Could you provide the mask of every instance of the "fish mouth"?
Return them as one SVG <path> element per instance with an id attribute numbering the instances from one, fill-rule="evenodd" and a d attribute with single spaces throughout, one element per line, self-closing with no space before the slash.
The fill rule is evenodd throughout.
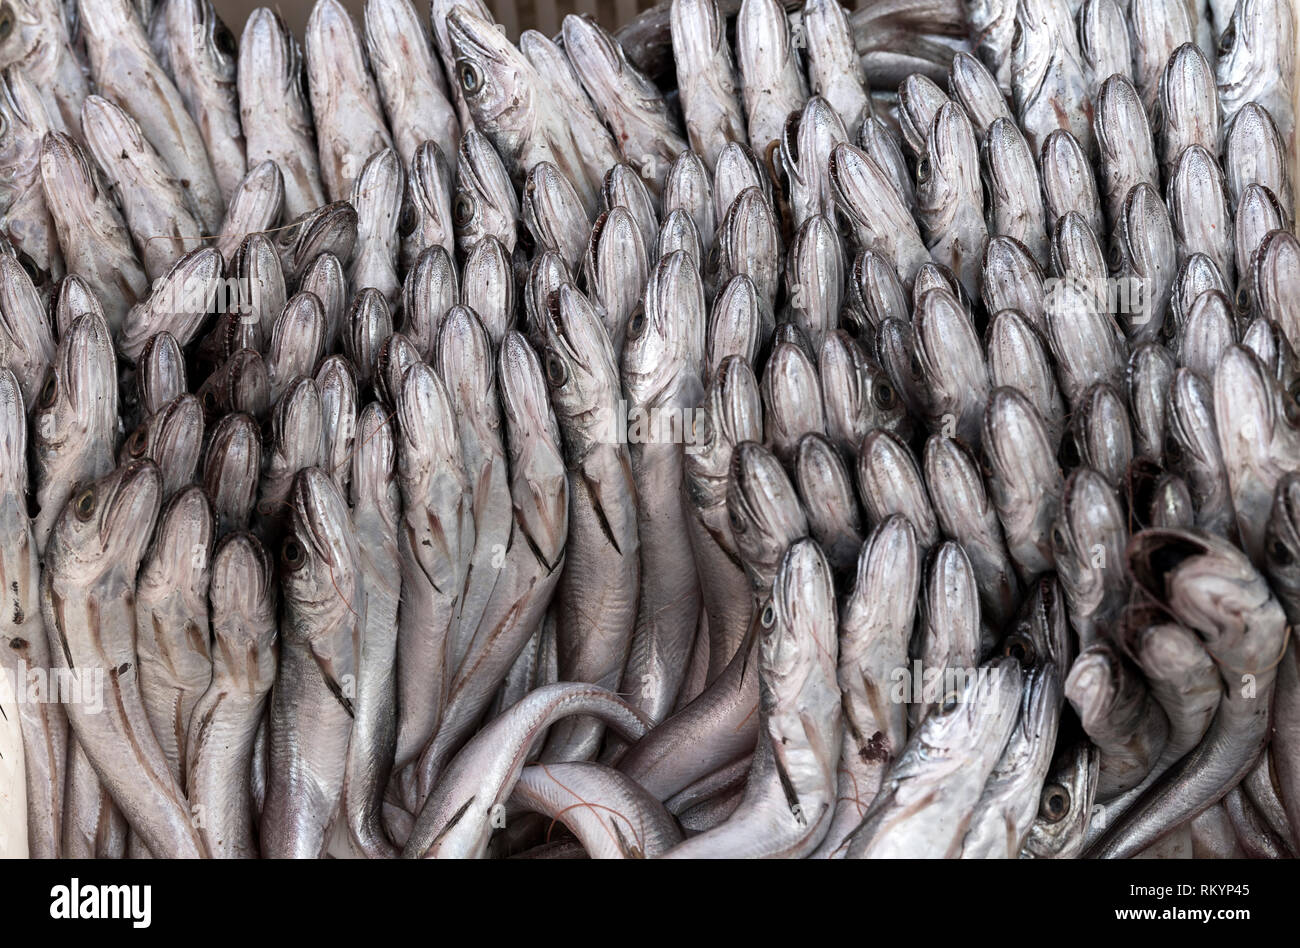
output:
<path id="1" fill-rule="evenodd" d="M 325 472 L 318 468 L 306 468 L 296 476 L 293 488 L 293 501 L 296 529 L 292 532 L 299 542 L 305 542 L 325 564 L 331 567 L 339 565 L 340 557 L 336 554 L 346 546 L 341 531 L 341 515 L 345 515 L 346 508 L 333 482 Z"/>
<path id="2" fill-rule="evenodd" d="M 481 68 L 485 65 L 502 66 L 508 61 L 503 51 L 504 35 L 474 11 L 466 7 L 457 4 L 446 17 L 447 34 L 453 50 L 453 56 L 457 64 L 465 60 Z"/>
<path id="3" fill-rule="evenodd" d="M 142 558 L 159 511 L 162 489 L 162 473 L 156 463 L 148 459 L 130 461 L 119 469 L 115 480 L 101 481 L 90 489 L 97 492 L 108 491 L 110 496 L 100 499 L 104 512 L 100 522 L 105 552 L 116 551 L 134 569 Z"/>

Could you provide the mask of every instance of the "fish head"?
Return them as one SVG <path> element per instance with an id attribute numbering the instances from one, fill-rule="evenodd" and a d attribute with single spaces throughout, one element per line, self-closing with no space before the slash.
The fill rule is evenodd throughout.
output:
<path id="1" fill-rule="evenodd" d="M 619 442 L 620 382 L 608 333 L 591 304 L 577 287 L 565 282 L 550 293 L 546 301 L 542 364 L 554 408 L 564 434 L 566 452 L 571 465 L 584 458 L 599 444 Z"/>
<path id="2" fill-rule="evenodd" d="M 85 588 L 112 573 L 126 583 L 133 583 L 157 519 L 162 498 L 162 474 L 155 463 L 148 459 L 128 462 L 103 477 L 76 488 L 55 523 L 46 548 L 46 566 L 61 580 L 75 580 Z"/>
<path id="3" fill-rule="evenodd" d="M 490 135 L 506 135 L 521 142 L 539 130 L 533 126 L 538 119 L 536 97 L 542 81 L 527 61 L 490 19 L 465 6 L 457 6 L 447 15 L 447 31 L 454 59 L 454 74 L 451 78 L 458 88 L 477 126 Z"/>
<path id="4" fill-rule="evenodd" d="M 727 495 L 728 521 L 741 559 L 759 596 L 768 596 L 782 555 L 797 539 L 807 535 L 809 530 L 807 518 L 794 487 L 777 457 L 757 442 L 747 441 L 737 445 L 732 454 Z"/>

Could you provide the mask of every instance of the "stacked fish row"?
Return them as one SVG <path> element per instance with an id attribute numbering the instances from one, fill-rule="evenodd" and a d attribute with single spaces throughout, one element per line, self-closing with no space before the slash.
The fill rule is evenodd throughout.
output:
<path id="1" fill-rule="evenodd" d="M 302 48 L 270 10 L 253 13 L 237 46 L 206 0 L 80 0 L 72 22 L 56 0 L 34 0 L 2 34 L 0 307 L 0 481 L 3 662 L 22 733 L 28 849 L 39 856 L 1024 857 L 1295 854 L 1300 824 L 1300 677 L 1287 624 L 1300 615 L 1300 254 L 1292 223 L 1294 16 L 1284 0 L 1240 0 L 1232 9 L 1174 0 L 1028 0 L 968 6 L 970 43 L 954 41 L 946 7 L 881 3 L 849 16 L 835 0 L 743 0 L 732 21 L 714 0 L 677 0 L 664 8 L 677 84 L 668 94 L 635 65 L 647 52 L 573 16 L 555 41 L 531 32 L 512 45 L 476 0 L 435 0 L 426 19 L 405 0 L 368 0 L 361 30 L 335 0 L 318 0 Z M 904 60 L 911 68 L 893 93 L 869 85 Z"/>

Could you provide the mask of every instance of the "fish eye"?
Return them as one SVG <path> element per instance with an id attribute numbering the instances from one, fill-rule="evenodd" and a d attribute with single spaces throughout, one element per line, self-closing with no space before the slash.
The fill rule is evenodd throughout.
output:
<path id="1" fill-rule="evenodd" d="M 1110 244 L 1107 263 L 1112 273 L 1117 273 L 1123 269 L 1125 262 L 1125 254 L 1123 246 L 1119 240 L 1115 240 Z"/>
<path id="2" fill-rule="evenodd" d="M 1065 534 L 1059 526 L 1054 526 L 1051 533 L 1051 539 L 1054 549 L 1062 553 L 1067 550 L 1067 542 Z"/>
<path id="3" fill-rule="evenodd" d="M 145 426 L 141 426 L 135 430 L 128 440 L 126 446 L 129 455 L 133 458 L 141 458 L 145 453 L 148 441 Z"/>
<path id="4" fill-rule="evenodd" d="M 769 600 L 766 604 L 760 616 L 760 621 L 763 628 L 771 628 L 774 624 L 776 620 L 776 616 L 773 603 Z"/>
<path id="5" fill-rule="evenodd" d="M 34 284 L 39 284 L 44 282 L 45 276 L 44 271 L 31 256 L 22 250 L 18 250 L 16 256 L 18 262 L 24 271 Z M 0 126 L 0 135 L 4 134 L 4 128 Z"/>
<path id="6" fill-rule="evenodd" d="M 233 35 L 223 22 L 217 19 L 213 39 L 215 47 L 219 53 L 226 57 L 233 59 L 237 56 L 237 45 Z"/>
<path id="7" fill-rule="evenodd" d="M 942 699 L 939 707 L 941 713 L 950 713 L 956 709 L 960 703 L 960 694 L 954 689 L 945 693 Z"/>
<path id="8" fill-rule="evenodd" d="M 58 389 L 57 376 L 52 370 L 47 375 L 45 381 L 39 394 L 37 404 L 40 409 L 49 409 L 53 406 L 57 398 Z"/>
<path id="9" fill-rule="evenodd" d="M 467 93 L 473 95 L 481 89 L 483 82 L 483 76 L 477 66 L 470 62 L 463 62 L 459 65 L 458 74 L 460 83 L 463 90 Z"/>
<path id="10" fill-rule="evenodd" d="M 1239 314 L 1244 314 L 1249 312 L 1251 308 L 1251 298 L 1249 284 L 1244 280 L 1238 284 L 1235 295 L 1234 303 Z"/>
<path id="11" fill-rule="evenodd" d="M 1288 566 L 1292 561 L 1291 555 L 1285 544 L 1277 539 L 1273 539 L 1270 543 L 1267 550 L 1270 561 L 1276 565 L 1281 566 Z"/>
<path id="12" fill-rule="evenodd" d="M 1183 459 L 1183 451 L 1180 443 L 1171 433 L 1165 440 L 1165 447 L 1164 445 L 1166 460 L 1172 464 L 1177 464 Z"/>
<path id="13" fill-rule="evenodd" d="M 930 178 L 931 170 L 930 162 L 928 156 L 922 156 L 919 160 L 917 166 L 917 178 L 918 182 L 923 183 Z"/>
<path id="14" fill-rule="evenodd" d="M 628 338 L 634 340 L 639 338 L 644 334 L 647 324 L 646 314 L 643 306 L 639 306 L 632 315 L 629 321 L 628 328 Z"/>
<path id="15" fill-rule="evenodd" d="M 16 19 L 13 9 L 9 4 L 4 4 L 0 9 L 0 41 L 5 40 L 12 34 Z"/>
<path id="16" fill-rule="evenodd" d="M 1039 816 L 1045 823 L 1059 823 L 1069 812 L 1071 800 L 1068 790 L 1058 784 L 1050 784 L 1044 787 L 1040 800 L 1040 807 Z"/>
<path id="17" fill-rule="evenodd" d="M 879 409 L 883 411 L 889 411 L 895 406 L 897 398 L 896 394 L 892 386 L 887 382 L 882 380 L 877 382 L 873 389 L 873 400 Z"/>
<path id="18" fill-rule="evenodd" d="M 453 218 L 456 225 L 462 227 L 466 226 L 475 218 L 475 199 L 463 190 L 457 193 L 453 205 Z"/>
<path id="19" fill-rule="evenodd" d="M 728 515 L 729 521 L 733 534 L 740 535 L 746 533 L 747 525 L 744 519 L 735 508 L 729 508 Z"/>
<path id="20" fill-rule="evenodd" d="M 559 387 L 565 384 L 568 378 L 568 370 L 565 362 L 553 349 L 547 349 L 544 365 L 547 382 L 553 387 Z"/>
<path id="21" fill-rule="evenodd" d="M 281 560 L 284 566 L 290 571 L 296 571 L 302 568 L 306 561 L 306 555 L 302 545 L 292 536 L 286 538 L 281 547 Z"/>
<path id="22" fill-rule="evenodd" d="M 201 397 L 201 403 L 204 410 L 210 414 L 215 412 L 218 408 L 216 396 L 212 388 L 207 388 L 203 390 Z"/>
<path id="23" fill-rule="evenodd" d="M 1036 658 L 1036 651 L 1031 641 L 1024 636 L 1013 633 L 1006 638 L 1003 649 L 1004 655 L 1014 659 L 1024 668 L 1032 667 Z"/>
<path id="24" fill-rule="evenodd" d="M 412 204 L 408 202 L 403 202 L 398 221 L 398 232 L 401 237 L 407 237 L 415 230 L 418 223 L 418 217 Z"/>
<path id="25" fill-rule="evenodd" d="M 1229 22 L 1220 37 L 1218 50 L 1220 55 L 1225 55 L 1229 53 L 1235 41 L 1236 30 L 1235 19 L 1229 19 Z"/>
<path id="26" fill-rule="evenodd" d="M 74 507 L 74 512 L 79 521 L 85 522 L 89 520 L 94 516 L 97 506 L 97 500 L 93 489 L 86 489 L 77 497 Z"/>

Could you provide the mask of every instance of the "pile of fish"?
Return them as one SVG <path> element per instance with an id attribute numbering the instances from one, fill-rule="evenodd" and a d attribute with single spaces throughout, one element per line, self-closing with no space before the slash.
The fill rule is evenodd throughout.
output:
<path id="1" fill-rule="evenodd" d="M 1288 0 L 1064 0 L 874 1 L 850 16 L 835 0 L 671 0 L 616 35 L 573 15 L 555 39 L 527 31 L 513 45 L 477 0 L 367 0 L 360 27 L 336 0 L 317 0 L 301 46 L 273 11 L 255 10 L 237 43 L 206 0 L 15 0 L 0 8 L 0 607 L 0 847 L 41 857 L 1284 857 L 1300 853 L 1300 517 L 1300 262 L 1293 189 L 1296 16 Z"/>

